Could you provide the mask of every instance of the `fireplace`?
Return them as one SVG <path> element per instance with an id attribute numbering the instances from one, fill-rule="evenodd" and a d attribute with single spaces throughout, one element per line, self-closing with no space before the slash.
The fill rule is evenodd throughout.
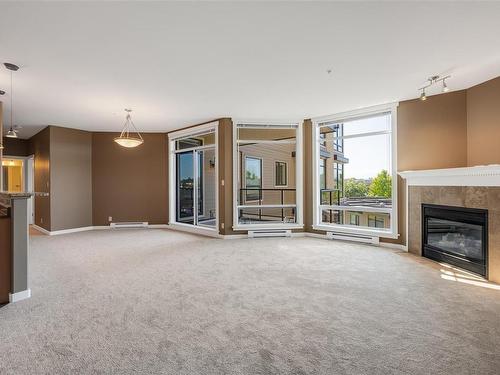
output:
<path id="1" fill-rule="evenodd" d="M 488 234 L 488 211 L 484 209 L 476 209 L 428 204 L 422 204 L 422 255 L 433 260 L 445 262 L 480 275 L 487 278 Z"/>

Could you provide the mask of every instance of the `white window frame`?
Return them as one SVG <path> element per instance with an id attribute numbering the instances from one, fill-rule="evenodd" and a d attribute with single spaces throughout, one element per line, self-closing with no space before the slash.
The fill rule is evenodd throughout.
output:
<path id="1" fill-rule="evenodd" d="M 390 103 L 341 113 L 333 115 L 313 118 L 312 123 L 313 156 L 312 160 L 313 180 L 313 229 L 315 230 L 339 233 L 354 234 L 373 237 L 390 238 L 395 239 L 399 237 L 398 230 L 398 197 L 397 180 L 398 176 L 397 171 L 397 108 L 399 103 Z M 351 207 L 354 211 L 373 212 L 389 212 L 391 227 L 387 230 L 376 230 L 369 228 L 358 228 L 342 224 L 327 224 L 321 223 L 321 215 L 319 185 L 319 169 L 320 147 L 319 129 L 320 125 L 329 122 L 342 122 L 370 117 L 389 112 L 391 113 L 391 146 L 392 206 L 390 210 L 380 208 L 358 207 Z M 387 132 L 373 132 L 368 134 L 375 135 L 379 133 L 384 134 Z"/>
<path id="2" fill-rule="evenodd" d="M 274 187 L 277 188 L 287 188 L 289 184 L 288 185 L 289 173 L 289 167 L 288 162 L 281 160 L 274 160 Z M 277 185 L 277 181 L 276 166 L 277 163 L 280 163 L 285 164 L 285 175 L 286 181 L 285 185 Z"/>
<path id="3" fill-rule="evenodd" d="M 299 229 L 303 228 L 303 171 L 303 130 L 302 121 L 284 121 L 280 122 L 268 121 L 261 121 L 234 119 L 232 132 L 233 138 L 233 230 L 249 230 L 272 229 Z M 296 167 L 296 185 L 295 190 L 296 200 L 295 205 L 269 205 L 253 206 L 250 208 L 286 208 L 295 207 L 296 213 L 296 223 L 284 223 L 274 222 L 263 224 L 242 224 L 238 222 L 238 209 L 246 206 L 238 206 L 238 179 L 240 178 L 238 168 L 238 125 L 246 125 L 250 128 L 253 125 L 260 128 L 269 129 L 283 127 L 295 127 L 296 133 L 296 137 L 295 141 L 296 147 L 295 151 L 296 153 L 295 159 Z M 250 140 L 249 142 L 262 143 L 273 143 L 281 141 Z M 284 141 L 281 143 L 288 143 Z"/>
<path id="4" fill-rule="evenodd" d="M 173 227 L 178 227 L 192 232 L 209 233 L 211 234 L 219 232 L 219 180 L 218 127 L 219 123 L 217 121 L 209 123 L 168 133 L 168 173 L 169 187 L 168 191 L 169 197 L 169 225 Z M 216 224 L 213 228 L 206 226 L 182 223 L 176 221 L 176 196 L 177 192 L 176 179 L 176 154 L 184 152 L 197 150 L 213 149 L 215 145 L 215 155 L 216 160 L 215 171 L 215 192 Z M 214 141 L 214 145 L 204 145 L 180 150 L 176 150 L 176 140 L 190 136 L 195 137 L 209 132 L 213 132 L 215 137 Z M 194 195 L 195 200 L 197 199 L 195 190 Z M 206 196 L 204 190 L 204 197 Z"/>

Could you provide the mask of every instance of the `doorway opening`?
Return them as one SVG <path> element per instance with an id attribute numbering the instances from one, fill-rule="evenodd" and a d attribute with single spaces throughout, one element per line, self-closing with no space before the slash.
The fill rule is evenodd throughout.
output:
<path id="1" fill-rule="evenodd" d="M 2 190 L 16 193 L 23 192 L 34 192 L 34 157 L 33 155 L 26 157 L 11 156 L 5 155 L 2 159 Z M 32 197 L 28 200 L 29 224 L 33 224 L 34 218 L 34 198 Z"/>

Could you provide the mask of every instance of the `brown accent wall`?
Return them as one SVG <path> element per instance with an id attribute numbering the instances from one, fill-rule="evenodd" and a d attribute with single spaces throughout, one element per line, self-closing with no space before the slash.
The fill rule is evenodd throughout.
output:
<path id="1" fill-rule="evenodd" d="M 218 136 L 219 172 L 219 227 L 219 233 L 225 235 L 238 234 L 232 229 L 233 223 L 233 192 L 232 188 L 233 184 L 233 151 L 232 138 L 233 124 L 231 119 L 227 118 L 219 119 Z"/>
<path id="2" fill-rule="evenodd" d="M 304 181 L 303 182 L 303 210 L 304 232 L 313 232 L 312 226 L 313 224 L 313 171 L 312 164 L 313 158 L 312 122 L 310 119 L 306 119 L 303 124 L 303 176 Z"/>
<path id="3" fill-rule="evenodd" d="M 51 198 L 50 202 L 51 208 L 51 231 L 92 226 L 92 133 L 80 130 L 50 126 L 50 177 L 51 185 L 50 192 Z"/>
<path id="4" fill-rule="evenodd" d="M 92 134 L 92 191 L 93 213 L 93 226 L 109 225 L 108 217 L 111 216 L 114 222 L 133 221 L 146 221 L 152 224 L 164 224 L 168 223 L 167 158 L 167 138 L 165 133 L 149 133 L 143 134 L 144 144 L 134 148 L 124 148 L 112 141 L 119 134 L 115 133 L 96 132 Z"/>
<path id="5" fill-rule="evenodd" d="M 5 156 L 13 156 L 24 157 L 29 156 L 29 140 L 16 138 L 11 138 L 3 137 L 3 143 L 4 147 L 3 154 Z"/>
<path id="6" fill-rule="evenodd" d="M 491 164 L 500 164 L 500 77 L 497 77 L 467 90 L 467 162 L 468 166 L 484 165 Z"/>
<path id="7" fill-rule="evenodd" d="M 397 155 L 398 171 L 461 167 L 467 166 L 467 131 L 466 90 L 440 95 L 430 96 L 425 102 L 418 99 L 400 102 L 398 109 L 398 127 L 397 131 L 398 151 Z"/>
<path id="8" fill-rule="evenodd" d="M 47 127 L 29 139 L 29 154 L 34 156 L 34 167 L 35 171 L 34 176 L 34 190 L 37 192 L 50 193 L 50 128 Z M 47 230 L 51 231 L 51 214 L 50 207 L 51 195 L 42 197 L 40 196 L 35 196 L 35 218 L 34 223 L 39 226 Z"/>
<path id="9" fill-rule="evenodd" d="M 462 167 L 467 166 L 467 133 L 466 90 L 440 95 L 430 96 L 425 102 L 418 99 L 400 102 L 398 107 L 397 144 L 398 150 L 397 155 L 398 171 Z M 406 244 L 406 187 L 403 179 L 398 176 L 398 230 L 400 235 L 398 239 L 382 239 L 380 241 L 401 244 Z"/>

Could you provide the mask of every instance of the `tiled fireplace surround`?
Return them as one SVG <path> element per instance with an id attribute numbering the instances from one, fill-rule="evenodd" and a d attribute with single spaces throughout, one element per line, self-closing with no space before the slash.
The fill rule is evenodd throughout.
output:
<path id="1" fill-rule="evenodd" d="M 457 168 L 438 170 L 403 172 L 399 174 L 406 180 L 407 187 L 408 251 L 417 255 L 422 255 L 422 234 L 421 207 L 422 203 L 473 208 L 488 209 L 488 279 L 493 282 L 500 283 L 500 166 L 485 166 L 483 167 Z"/>

